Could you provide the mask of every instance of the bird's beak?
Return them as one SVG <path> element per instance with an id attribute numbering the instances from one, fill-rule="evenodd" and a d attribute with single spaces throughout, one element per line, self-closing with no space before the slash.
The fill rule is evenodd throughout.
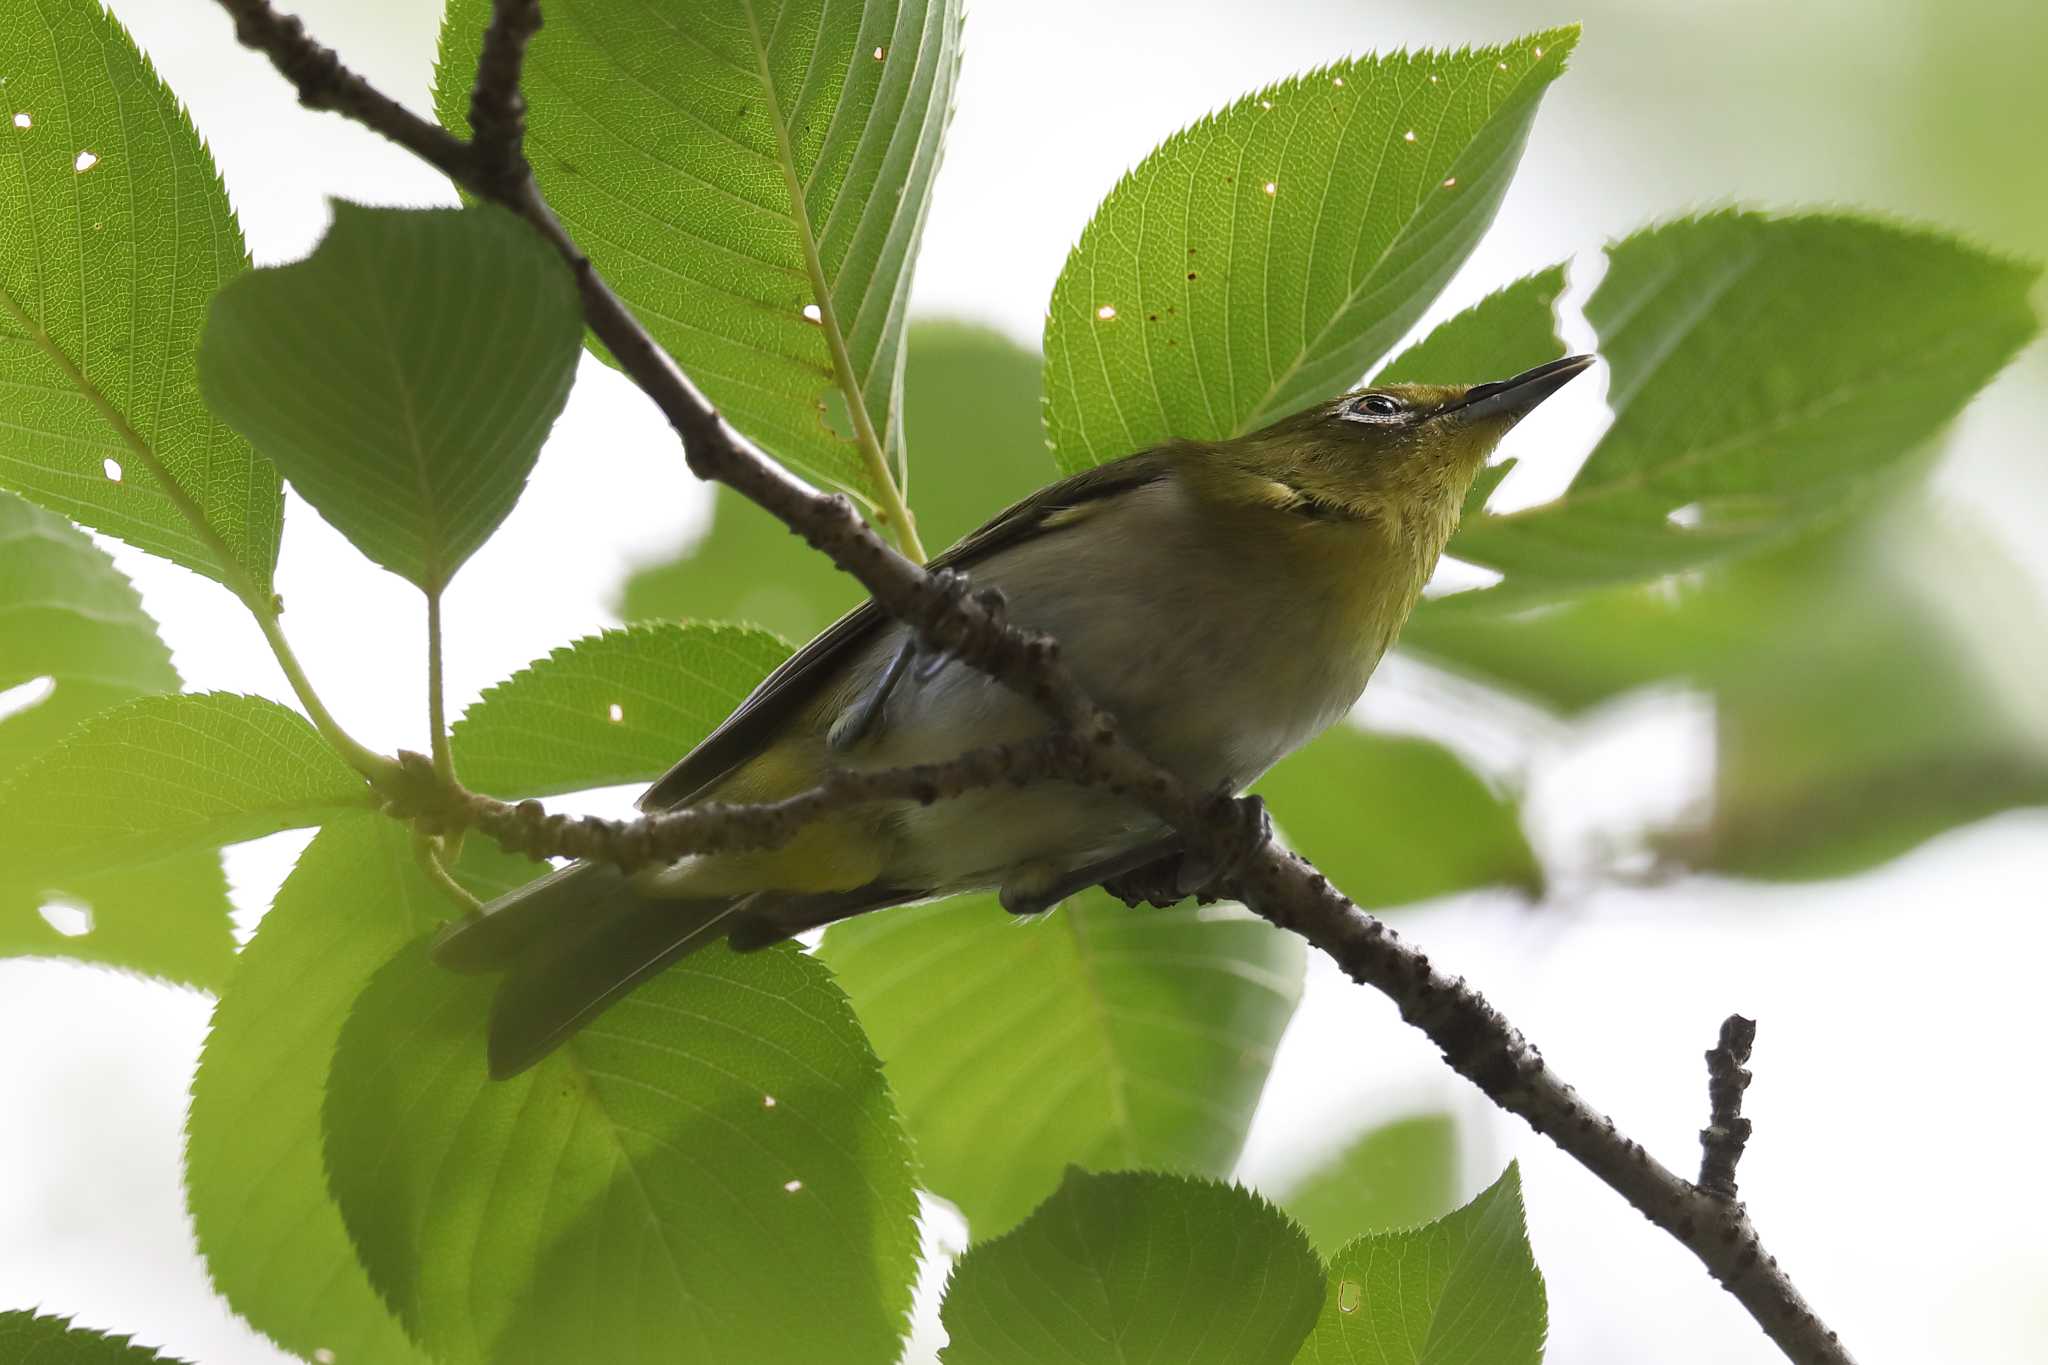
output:
<path id="1" fill-rule="evenodd" d="M 1438 412 L 1438 416 L 1455 414 L 1462 423 L 1505 420 L 1510 427 L 1573 378 L 1593 364 L 1595 357 L 1588 355 L 1574 355 L 1540 365 L 1508 379 L 1474 386 L 1460 399 Z"/>

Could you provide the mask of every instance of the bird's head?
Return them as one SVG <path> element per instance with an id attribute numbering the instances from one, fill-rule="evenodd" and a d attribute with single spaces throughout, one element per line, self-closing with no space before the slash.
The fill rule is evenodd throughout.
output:
<path id="1" fill-rule="evenodd" d="M 1387 384 L 1361 389 L 1282 419 L 1262 429 L 1205 448 L 1214 491 L 1227 499 L 1278 508 L 1312 521 L 1380 521 L 1396 527 L 1433 525 L 1455 517 L 1477 472 L 1503 436 L 1541 402 L 1590 365 L 1594 357 L 1579 354 L 1541 365 L 1508 379 L 1474 385 Z"/>

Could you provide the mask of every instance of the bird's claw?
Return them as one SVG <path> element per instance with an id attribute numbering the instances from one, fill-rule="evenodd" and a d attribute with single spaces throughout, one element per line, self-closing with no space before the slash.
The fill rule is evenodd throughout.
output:
<path id="1" fill-rule="evenodd" d="M 950 648 L 932 649 L 928 644 L 920 646 L 922 656 L 913 669 L 913 680 L 921 685 L 929 683 L 957 659 L 956 651 Z M 973 591 L 973 600 L 1000 625 L 1007 621 L 1007 600 L 1001 589 L 992 586 Z M 948 568 L 936 571 L 933 575 L 941 592 L 950 598 L 959 599 L 968 593 L 968 576 L 960 571 Z"/>
<path id="2" fill-rule="evenodd" d="M 1215 849 L 1200 854 L 1180 849 L 1101 883 L 1105 891 L 1130 907 L 1149 906 L 1163 909 L 1191 898 L 1204 905 L 1220 899 L 1223 888 L 1272 837 L 1272 824 L 1263 799 L 1257 796 L 1233 797 L 1225 795 L 1215 798 L 1226 806 L 1233 828 Z"/>

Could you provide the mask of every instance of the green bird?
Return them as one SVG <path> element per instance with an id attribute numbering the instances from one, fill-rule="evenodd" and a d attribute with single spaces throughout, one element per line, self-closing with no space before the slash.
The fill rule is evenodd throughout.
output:
<path id="1" fill-rule="evenodd" d="M 999 590 L 1011 621 L 1055 637 L 1067 667 L 1140 750 L 1198 788 L 1235 793 L 1348 712 L 1409 615 L 1451 537 L 1472 481 L 1504 433 L 1593 361 L 1576 355 L 1479 386 L 1390 385 L 1358 390 L 1227 441 L 1174 440 L 1064 479 L 1012 506 L 931 562 L 933 570 L 969 575 L 977 590 Z M 983 789 L 931 804 L 881 802 L 835 812 L 773 850 L 697 855 L 628 875 L 607 864 L 575 863 L 505 896 L 444 935 L 435 957 L 453 970 L 503 972 L 489 1030 L 490 1073 L 505 1078 L 530 1066 L 639 983 L 684 955 L 721 938 L 745 949 L 881 907 L 996 887 L 1009 911 L 1036 913 L 1089 886 L 1177 855 L 1174 834 L 1140 805 L 1106 791 L 1049 780 Z M 833 768 L 874 769 L 943 761 L 976 747 L 1032 739 L 1050 724 L 1038 706 L 981 673 L 924 651 L 914 633 L 869 602 L 846 614 L 771 674 L 724 722 L 641 797 L 642 810 L 779 800 L 814 786 Z"/>

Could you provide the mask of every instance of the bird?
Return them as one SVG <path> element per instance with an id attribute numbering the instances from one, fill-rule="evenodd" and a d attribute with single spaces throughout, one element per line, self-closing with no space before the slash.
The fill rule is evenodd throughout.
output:
<path id="1" fill-rule="evenodd" d="M 997 602 L 1012 623 L 1052 636 L 1070 673 L 1137 749 L 1195 788 L 1233 795 L 1352 709 L 1419 598 L 1456 526 L 1474 479 L 1508 429 L 1594 361 L 1578 354 L 1480 385 L 1380 384 L 1349 392 L 1230 439 L 1173 439 L 1069 476 L 1011 506 L 933 560 L 928 568 Z M 1174 832 L 1129 796 L 1051 779 L 983 788 L 927 805 L 907 800 L 839 808 L 773 849 L 699 854 L 629 873 L 602 861 L 575 862 L 512 891 L 443 931 L 432 957 L 450 970 L 500 974 L 487 1031 L 487 1069 L 497 1079 L 524 1072 L 642 982 L 690 952 L 721 940 L 746 951 L 858 914 L 969 891 L 996 890 L 1005 910 L 1032 915 L 1083 889 L 1176 856 Z M 945 761 L 974 748 L 1042 737 L 1053 723 L 1033 701 L 939 651 L 869 601 L 844 615 L 772 672 L 726 719 L 639 798 L 642 811 L 779 800 L 813 787 L 832 769 L 871 770 Z"/>

